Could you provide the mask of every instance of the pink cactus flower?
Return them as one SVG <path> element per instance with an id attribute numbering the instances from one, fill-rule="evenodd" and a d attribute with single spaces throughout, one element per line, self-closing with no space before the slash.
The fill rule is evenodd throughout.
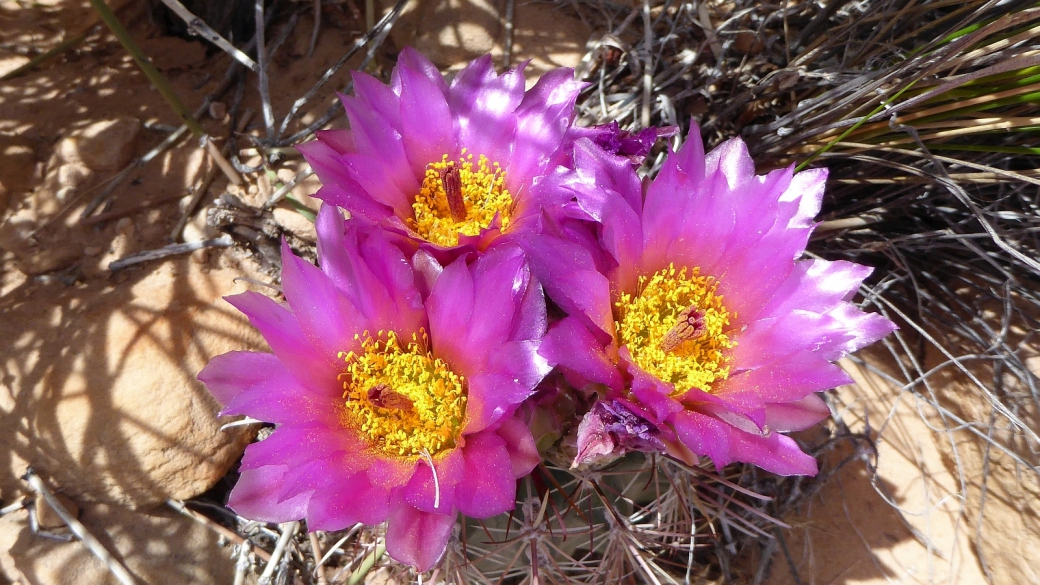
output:
<path id="1" fill-rule="evenodd" d="M 348 210 L 355 216 L 417 240 L 441 259 L 449 262 L 462 249 L 484 250 L 503 234 L 519 234 L 536 229 L 542 207 L 551 204 L 552 193 L 535 189 L 541 177 L 554 171 L 558 162 L 567 156 L 576 97 L 584 84 L 574 81 L 572 69 L 560 68 L 545 74 L 530 90 L 525 91 L 524 64 L 497 76 L 489 54 L 472 62 L 447 83 L 435 66 L 414 49 L 402 50 L 389 87 L 363 72 L 353 72 L 354 96 L 341 96 L 351 129 L 318 132 L 318 139 L 299 147 L 324 185 L 315 197 Z"/>
<path id="2" fill-rule="evenodd" d="M 391 557 L 425 571 L 435 564 L 444 552 L 459 513 L 482 519 L 514 508 L 516 479 L 529 473 L 540 459 L 529 429 L 512 415 L 550 369 L 537 352 L 547 325 L 542 288 L 532 279 L 524 253 L 514 246 L 501 246 L 472 262 L 463 257 L 444 267 L 420 251 L 411 262 L 379 231 L 345 223 L 338 210 L 326 204 L 317 217 L 319 269 L 283 248 L 282 284 L 287 302 L 283 305 L 252 291 L 228 298 L 265 337 L 273 353 L 231 352 L 214 358 L 198 376 L 225 406 L 223 414 L 249 416 L 278 425 L 271 436 L 248 447 L 228 505 L 242 516 L 262 521 L 283 522 L 305 518 L 311 530 L 338 530 L 360 522 L 371 525 L 387 522 L 386 547 Z"/>
<path id="3" fill-rule="evenodd" d="M 826 170 L 810 170 L 795 174 L 792 167 L 757 176 L 743 141 L 733 138 L 706 155 L 695 126 L 688 141 L 667 159 L 659 175 L 644 189 L 627 159 L 607 152 L 590 140 L 579 140 L 574 147 L 574 173 L 555 181 L 573 194 L 564 219 L 550 226 L 551 237 L 525 239 L 533 265 L 549 296 L 569 314 L 549 331 L 540 350 L 551 364 L 560 366 L 577 387 L 594 381 L 609 388 L 601 398 L 624 400 L 633 414 L 657 425 L 667 452 L 693 464 L 698 456 L 708 456 L 718 468 L 735 461 L 749 462 L 779 474 L 816 474 L 818 464 L 784 433 L 811 427 L 829 412 L 816 393 L 851 381 L 835 360 L 889 334 L 896 327 L 882 316 L 861 311 L 849 301 L 872 269 L 848 262 L 802 259 L 823 196 Z M 599 442 L 577 446 L 580 451 L 603 456 L 603 434 L 585 433 Z M 624 433 L 616 424 L 610 445 L 648 433 Z"/>

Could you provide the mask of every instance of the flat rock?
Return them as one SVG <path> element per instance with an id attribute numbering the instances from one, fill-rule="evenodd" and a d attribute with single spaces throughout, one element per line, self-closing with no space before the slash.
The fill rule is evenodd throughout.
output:
<path id="1" fill-rule="evenodd" d="M 10 198 L 26 191 L 32 179 L 36 158 L 34 149 L 31 143 L 18 137 L 0 136 L 0 215 L 6 210 L 10 202 Z"/>
<path id="2" fill-rule="evenodd" d="M 133 153 L 137 136 L 142 125 L 138 119 L 130 117 L 121 117 L 113 119 L 98 121 L 72 131 L 57 143 L 55 151 L 63 163 L 81 163 L 91 169 L 98 171 L 118 170 L 128 163 Z"/>
<path id="3" fill-rule="evenodd" d="M 7 502 L 25 487 L 18 478 L 30 464 L 72 498 L 141 507 L 173 498 L 186 499 L 207 490 L 228 471 L 251 437 L 243 428 L 221 432 L 217 403 L 194 377 L 210 358 L 230 350 L 264 348 L 261 337 L 220 297 L 245 289 L 232 281 L 244 272 L 221 256 L 203 266 L 185 257 L 119 274 L 115 285 L 102 278 L 80 286 L 42 285 L 30 294 L 11 295 L 0 300 L 0 330 L 8 335 L 3 354 L 0 393 L 0 495 Z"/>
<path id="4" fill-rule="evenodd" d="M 314 222 L 305 217 L 296 210 L 288 209 L 281 207 L 276 207 L 272 212 L 274 220 L 283 228 L 291 232 L 302 239 L 311 242 L 316 242 L 317 238 Z"/>
<path id="5" fill-rule="evenodd" d="M 86 527 L 140 583 L 161 583 L 169 585 L 183 585 L 199 583 L 233 583 L 235 563 L 229 547 L 219 547 L 217 536 L 206 528 L 174 512 L 161 509 L 144 513 L 112 505 L 94 504 L 84 507 L 79 519 Z M 117 581 L 105 566 L 77 540 L 63 542 L 34 534 L 30 528 L 26 511 L 19 511 L 0 518 L 0 582 L 40 585 L 119 585 Z M 54 529 L 54 533 L 67 533 L 67 529 Z"/>
<path id="6" fill-rule="evenodd" d="M 5 75 L 30 62 L 31 58 L 22 55 L 6 56 L 0 55 L 0 76 Z"/>

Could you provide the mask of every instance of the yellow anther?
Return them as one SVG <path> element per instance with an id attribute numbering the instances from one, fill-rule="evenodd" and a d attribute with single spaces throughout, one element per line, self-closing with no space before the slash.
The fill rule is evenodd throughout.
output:
<path id="1" fill-rule="evenodd" d="M 474 156 L 463 149 L 460 161 L 449 160 L 448 155 L 443 155 L 440 161 L 428 164 L 421 188 L 412 205 L 414 216 L 408 220 L 410 227 L 426 240 L 441 246 L 453 246 L 458 244 L 460 235 L 475 236 L 490 225 L 496 214 L 500 216 L 501 226 L 504 230 L 508 226 L 513 205 L 513 198 L 505 186 L 505 174 L 497 162 L 493 163 L 481 154 L 474 163 Z"/>
<path id="2" fill-rule="evenodd" d="M 674 384 L 676 397 L 694 388 L 710 392 L 713 383 L 729 376 L 729 364 L 724 352 L 736 345 L 726 334 L 733 314 L 725 308 L 722 297 L 715 294 L 717 285 L 713 277 L 700 275 L 697 267 L 688 272 L 685 268 L 678 270 L 672 264 L 667 268 L 648 277 L 640 276 L 637 295 L 623 293 L 615 306 L 616 328 L 619 344 L 627 346 L 636 364 L 645 371 L 663 381 Z"/>
<path id="3" fill-rule="evenodd" d="M 437 455 L 455 447 L 464 424 L 467 397 L 464 378 L 453 372 L 446 363 L 428 353 L 425 333 L 413 337 L 414 342 L 401 348 L 396 332 L 379 332 L 374 340 L 366 331 L 361 348 L 356 352 L 341 353 L 347 364 L 340 378 L 343 382 L 345 403 L 344 424 L 356 430 L 375 450 L 388 457 L 416 460 Z"/>

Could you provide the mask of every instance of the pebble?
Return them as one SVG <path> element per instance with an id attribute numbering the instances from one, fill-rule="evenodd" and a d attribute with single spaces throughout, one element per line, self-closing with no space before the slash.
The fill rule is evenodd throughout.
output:
<path id="1" fill-rule="evenodd" d="M 134 150 L 136 140 L 141 128 L 141 123 L 138 119 L 129 117 L 121 117 L 113 119 L 95 122 L 71 132 L 59 142 L 54 151 L 63 163 L 80 163 L 96 171 L 108 171 L 119 170 L 129 162 Z"/>

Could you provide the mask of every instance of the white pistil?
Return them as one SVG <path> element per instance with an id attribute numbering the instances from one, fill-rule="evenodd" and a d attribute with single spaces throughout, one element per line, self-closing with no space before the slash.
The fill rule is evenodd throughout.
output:
<path id="1" fill-rule="evenodd" d="M 435 487 L 435 497 L 434 508 L 437 509 L 440 505 L 440 491 L 439 480 L 435 466 L 431 456 L 426 448 L 423 448 L 421 455 L 421 459 L 429 465 L 433 476 Z"/>

